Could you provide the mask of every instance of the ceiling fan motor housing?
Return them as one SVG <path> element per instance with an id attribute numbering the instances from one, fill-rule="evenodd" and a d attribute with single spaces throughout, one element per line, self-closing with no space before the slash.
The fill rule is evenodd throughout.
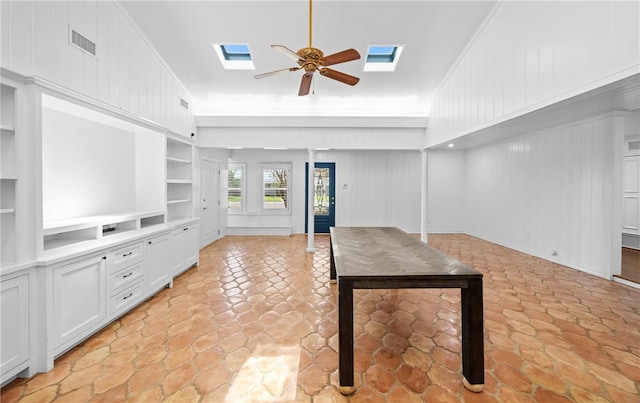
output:
<path id="1" fill-rule="evenodd" d="M 299 50 L 297 53 L 301 60 L 298 61 L 299 65 L 304 68 L 306 72 L 312 72 L 317 70 L 320 64 L 320 59 L 324 58 L 324 53 L 320 50 L 316 48 L 311 47 L 307 47 Z"/>

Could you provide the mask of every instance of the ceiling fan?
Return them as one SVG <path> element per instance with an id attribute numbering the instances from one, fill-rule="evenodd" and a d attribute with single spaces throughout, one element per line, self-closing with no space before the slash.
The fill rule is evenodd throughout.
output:
<path id="1" fill-rule="evenodd" d="M 353 48 L 326 56 L 322 51 L 312 46 L 312 0 L 309 0 L 309 46 L 301 49 L 295 52 L 284 46 L 280 45 L 271 45 L 271 47 L 289 57 L 297 62 L 298 66 L 255 75 L 254 78 L 259 79 L 283 73 L 304 70 L 305 72 L 302 77 L 298 95 L 303 96 L 309 94 L 314 72 L 318 71 L 321 75 L 352 86 L 356 85 L 359 82 L 359 78 L 328 68 L 328 66 L 355 60 L 360 59 L 360 54 Z"/>

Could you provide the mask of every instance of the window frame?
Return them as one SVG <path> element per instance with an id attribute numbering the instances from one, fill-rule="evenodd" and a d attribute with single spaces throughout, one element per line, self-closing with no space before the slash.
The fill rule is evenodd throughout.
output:
<path id="1" fill-rule="evenodd" d="M 291 183 L 292 165 L 290 164 L 278 163 L 276 164 L 261 164 L 260 170 L 261 174 L 261 180 L 262 186 L 260 200 L 261 198 L 261 210 L 263 214 L 271 214 L 276 215 L 291 214 Z M 286 207 L 282 208 L 265 208 L 264 204 L 265 190 L 267 189 L 265 186 L 264 174 L 266 170 L 287 170 L 287 185 L 286 189 L 287 195 L 287 203 Z"/>
<path id="2" fill-rule="evenodd" d="M 246 210 L 246 198 L 247 200 L 246 184 L 247 168 L 245 163 L 238 163 L 234 162 L 228 164 L 227 180 L 227 210 L 228 214 L 244 214 Z M 229 193 L 232 188 L 229 185 L 229 177 L 230 171 L 241 170 L 242 174 L 240 186 L 240 208 L 238 209 L 230 207 L 229 198 Z"/>

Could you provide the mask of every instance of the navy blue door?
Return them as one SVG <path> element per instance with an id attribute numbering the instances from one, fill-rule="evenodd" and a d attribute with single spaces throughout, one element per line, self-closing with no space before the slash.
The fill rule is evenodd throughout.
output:
<path id="1" fill-rule="evenodd" d="M 329 233 L 329 228 L 335 225 L 335 163 L 315 163 L 314 178 L 314 233 Z M 308 173 L 309 165 L 307 162 L 305 173 L 306 182 L 305 193 L 306 206 L 305 211 L 305 232 L 308 232 L 307 223 L 309 201 L 308 198 Z"/>

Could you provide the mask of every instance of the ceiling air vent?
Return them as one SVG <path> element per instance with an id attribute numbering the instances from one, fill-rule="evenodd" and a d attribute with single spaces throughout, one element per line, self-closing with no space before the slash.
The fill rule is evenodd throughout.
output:
<path id="1" fill-rule="evenodd" d="M 189 110 L 189 102 L 182 98 L 180 98 L 180 104 L 185 110 Z"/>
<path id="2" fill-rule="evenodd" d="M 75 45 L 84 51 L 96 57 L 96 44 L 77 32 L 71 28 L 71 43 Z"/>

